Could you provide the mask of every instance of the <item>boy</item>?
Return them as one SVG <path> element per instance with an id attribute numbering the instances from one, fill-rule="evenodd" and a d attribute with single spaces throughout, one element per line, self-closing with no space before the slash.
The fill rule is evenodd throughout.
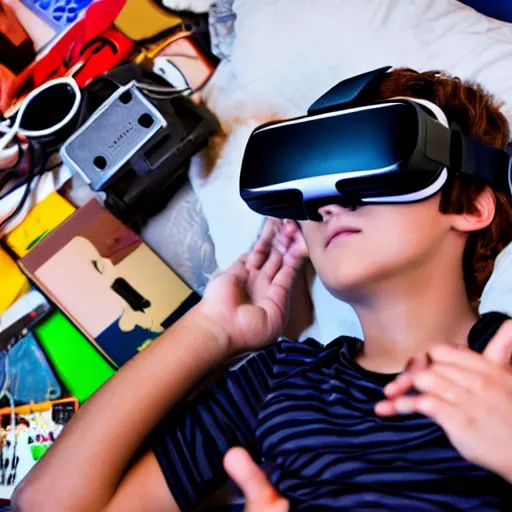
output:
<path id="1" fill-rule="evenodd" d="M 289 501 L 293 510 L 507 510 L 512 480 L 512 379 L 508 365 L 512 336 L 507 323 L 482 355 L 467 348 L 468 336 L 477 319 L 475 306 L 499 252 L 512 240 L 512 201 L 508 196 L 451 176 L 440 193 L 414 204 L 364 206 L 353 210 L 335 204 L 319 207 L 322 222 L 302 222 L 300 231 L 293 222 L 268 221 L 255 247 L 209 285 L 201 302 L 154 344 L 123 367 L 83 408 L 14 495 L 15 510 L 110 511 L 192 510 L 225 482 L 221 459 L 230 447 L 242 445 L 266 470 L 273 485 Z M 442 74 L 398 70 L 385 74 L 367 93 L 366 102 L 396 97 L 419 97 L 437 104 L 466 134 L 488 144 L 504 148 L 509 138 L 508 124 L 491 97 L 477 87 Z M 301 344 L 283 340 L 270 344 L 284 331 L 292 286 L 304 259 L 304 239 L 314 267 L 331 293 L 354 306 L 363 327 L 364 343 L 344 336 L 323 347 L 312 340 Z M 205 374 L 235 354 L 260 350 L 217 384 L 188 401 L 181 401 Z M 422 371 L 407 373 L 391 384 L 413 356 L 428 353 L 432 364 L 412 363 Z M 403 396 L 413 384 L 420 394 Z"/>

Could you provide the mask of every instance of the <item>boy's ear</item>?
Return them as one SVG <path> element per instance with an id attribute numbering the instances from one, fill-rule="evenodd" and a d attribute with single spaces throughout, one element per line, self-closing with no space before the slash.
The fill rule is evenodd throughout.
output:
<path id="1" fill-rule="evenodd" d="M 492 190 L 486 186 L 478 196 L 474 200 L 472 213 L 465 212 L 461 214 L 455 214 L 453 218 L 453 226 L 456 230 L 467 233 L 481 230 L 489 226 L 494 218 L 496 210 L 496 198 Z"/>

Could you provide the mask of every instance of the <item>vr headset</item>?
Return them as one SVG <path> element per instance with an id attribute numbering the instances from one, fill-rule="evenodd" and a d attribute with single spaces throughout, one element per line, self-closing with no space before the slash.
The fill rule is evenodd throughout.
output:
<path id="1" fill-rule="evenodd" d="M 440 190 L 451 173 L 487 184 L 495 190 L 512 194 L 512 160 L 507 152 L 479 142 L 463 134 L 455 125 L 449 126 L 446 116 L 438 106 L 426 100 L 411 98 L 400 98 L 361 105 L 361 97 L 370 84 L 392 67 L 388 66 L 343 81 L 324 94 L 309 108 L 306 116 L 280 122 L 269 123 L 256 128 L 249 138 L 243 159 L 240 180 L 240 192 L 243 199 L 252 210 L 270 217 L 322 221 L 317 209 L 324 205 L 335 204 L 353 208 L 364 204 L 409 203 L 424 200 Z"/>

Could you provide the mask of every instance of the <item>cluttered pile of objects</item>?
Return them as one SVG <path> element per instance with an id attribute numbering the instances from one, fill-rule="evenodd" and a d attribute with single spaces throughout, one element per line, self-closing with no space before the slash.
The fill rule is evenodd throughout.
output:
<path id="1" fill-rule="evenodd" d="M 186 179 L 191 157 L 205 147 L 219 126 L 214 116 L 200 103 L 200 94 L 219 61 L 211 51 L 207 14 L 168 10 L 159 2 L 147 0 L 72 0 L 68 1 L 0 0 L 0 491 L 0 500 L 8 500 L 17 484 L 44 453 L 82 403 L 125 362 L 147 346 L 201 297 L 140 238 L 141 227 L 167 204 Z M 75 206 L 60 189 L 72 175 L 79 175 L 95 196 L 82 207 Z"/>

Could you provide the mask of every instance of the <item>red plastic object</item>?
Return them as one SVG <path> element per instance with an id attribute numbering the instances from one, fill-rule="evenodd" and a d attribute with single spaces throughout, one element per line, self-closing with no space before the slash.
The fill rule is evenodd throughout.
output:
<path id="1" fill-rule="evenodd" d="M 84 87 L 90 80 L 107 71 L 128 58 L 135 47 L 135 43 L 115 28 L 110 27 L 87 43 L 82 49 L 78 62 L 79 69 L 75 72 L 74 77 L 80 87 Z"/>
<path id="2" fill-rule="evenodd" d="M 126 0 L 95 0 L 82 15 L 80 19 L 61 34 L 40 54 L 33 64 L 29 66 L 15 79 L 15 83 L 10 87 L 11 97 L 3 99 L 0 109 L 4 114 L 9 115 L 9 110 L 33 89 L 43 84 L 48 80 L 66 75 L 80 61 L 82 50 L 87 43 L 93 40 L 108 30 L 126 3 Z"/>

